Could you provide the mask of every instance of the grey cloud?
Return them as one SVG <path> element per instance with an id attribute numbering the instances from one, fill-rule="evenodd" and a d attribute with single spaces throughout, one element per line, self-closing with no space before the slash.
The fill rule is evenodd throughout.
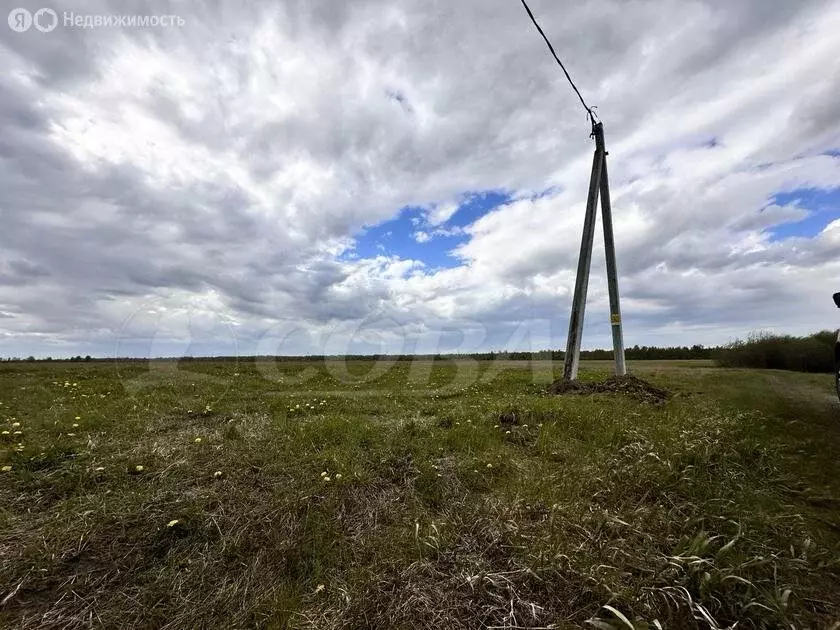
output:
<path id="1" fill-rule="evenodd" d="M 579 224 L 553 231 L 547 223 L 560 213 L 581 214 L 590 148 L 581 108 L 517 3 L 334 2 L 298 0 L 285 4 L 102 2 L 58 4 L 56 10 L 108 14 L 180 14 L 187 19 L 184 29 L 59 29 L 49 34 L 0 32 L 0 57 L 10 69 L 0 79 L 0 242 L 9 256 L 0 268 L 0 312 L 5 313 L 0 354 L 21 347 L 107 347 L 114 335 L 154 326 L 134 314 L 148 299 L 172 309 L 202 309 L 238 321 L 243 338 L 254 339 L 273 321 L 290 321 L 312 329 L 379 316 L 413 326 L 447 329 L 473 318 L 487 323 L 492 340 L 504 338 L 519 321 L 545 319 L 562 338 L 570 273 L 576 261 Z M 838 70 L 825 72 L 805 99 L 773 91 L 758 114 L 789 110 L 789 125 L 750 145 L 738 167 L 694 181 L 686 191 L 680 153 L 718 136 L 720 156 L 737 144 L 750 119 L 702 118 L 708 103 L 736 92 L 740 80 L 761 78 L 762 67 L 747 68 L 749 59 L 787 26 L 836 14 L 836 4 L 827 2 L 594 2 L 543 2 L 533 6 L 585 93 L 607 120 L 616 213 L 636 205 L 653 224 L 619 245 L 626 296 L 661 303 L 655 314 L 627 316 L 653 330 L 672 322 L 719 323 L 722 328 L 747 325 L 744 304 L 759 304 L 777 319 L 801 327 L 803 319 L 768 296 L 800 301 L 817 292 L 815 276 L 838 255 L 832 242 L 781 243 L 747 253 L 733 253 L 734 242 L 795 216 L 794 210 L 760 212 L 772 184 L 782 186 L 795 156 L 819 154 L 840 139 L 840 121 L 833 106 Z M 405 269 L 341 260 L 340 253 L 361 229 L 394 216 L 402 206 L 451 201 L 472 190 L 530 191 L 551 188 L 556 207 L 540 206 L 533 229 L 521 232 L 504 211 L 487 233 L 467 229 L 460 276 Z M 812 279 L 793 288 L 777 272 L 792 265 Z M 593 282 L 593 318 L 604 310 L 597 282 Z M 538 275 L 552 277 L 552 292 L 534 282 Z M 726 283 L 729 292 L 706 290 L 712 281 Z M 679 120 L 694 117 L 696 128 L 679 127 Z M 832 171 L 822 163 L 820 181 L 829 181 Z M 406 108 L 388 98 L 388 92 L 401 94 Z M 752 114 L 738 101 L 735 116 Z M 609 332 L 595 324 L 593 339 Z M 668 274 L 652 273 L 664 261 Z M 429 286 L 409 279 L 418 272 Z M 114 127 L 96 126 L 112 116 Z M 513 248 L 504 234 L 518 234 Z M 771 162 L 765 174 L 756 165 Z"/>

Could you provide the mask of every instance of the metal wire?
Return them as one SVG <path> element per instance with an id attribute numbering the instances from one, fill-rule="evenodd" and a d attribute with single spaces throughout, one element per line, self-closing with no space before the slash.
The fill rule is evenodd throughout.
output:
<path id="1" fill-rule="evenodd" d="M 541 36 L 544 40 L 554 58 L 563 71 L 569 83 L 578 97 L 581 103 L 585 109 L 592 125 L 594 126 L 596 119 L 596 115 L 593 110 L 595 108 L 588 106 L 582 96 L 562 62 L 556 53 L 551 43 L 538 23 L 525 0 L 520 0 L 528 15 Z"/>

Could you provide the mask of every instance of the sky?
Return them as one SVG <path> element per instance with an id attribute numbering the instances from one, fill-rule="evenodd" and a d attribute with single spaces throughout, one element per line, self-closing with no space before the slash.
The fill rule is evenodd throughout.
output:
<path id="1" fill-rule="evenodd" d="M 587 116 L 517 0 L 288 0 L 284 2 L 69 1 L 51 3 L 3 0 L 2 10 L 53 8 L 58 19 L 52 31 L 48 14 L 23 31 L 11 17 L 0 24 L 0 356 L 145 356 L 564 349 L 593 148 Z M 626 345 L 716 345 L 759 330 L 796 334 L 840 326 L 830 294 L 840 290 L 840 20 L 840 2 L 833 0 L 532 0 L 530 5 L 583 94 L 604 122 Z M 598 223 L 582 347 L 611 345 L 602 237 Z M 150 17 L 148 25 L 127 20 L 131 16 Z"/>

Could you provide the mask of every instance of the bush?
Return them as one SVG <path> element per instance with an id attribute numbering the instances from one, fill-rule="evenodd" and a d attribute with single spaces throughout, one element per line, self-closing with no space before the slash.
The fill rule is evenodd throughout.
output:
<path id="1" fill-rule="evenodd" d="M 787 335 L 775 335 L 768 333 L 752 333 L 747 340 L 737 340 L 721 348 L 718 353 L 717 364 L 722 367 L 740 367 L 787 370 L 822 373 L 834 371 L 834 356 L 833 347 L 835 336 L 831 331 L 821 331 L 806 337 L 798 337 Z"/>

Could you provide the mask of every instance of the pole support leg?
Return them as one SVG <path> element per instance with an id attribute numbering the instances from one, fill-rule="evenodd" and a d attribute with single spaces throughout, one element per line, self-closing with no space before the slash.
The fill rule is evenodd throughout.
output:
<path id="1" fill-rule="evenodd" d="M 593 124 L 593 134 L 596 144 L 593 160 L 587 204 L 571 312 L 564 365 L 564 380 L 571 381 L 577 378 L 586 300 L 594 237 L 598 200 L 600 194 L 603 223 L 610 311 L 610 318 L 615 364 L 615 374 L 620 375 L 626 374 L 619 292 L 608 175 L 606 161 L 606 154 L 602 122 Z"/>

